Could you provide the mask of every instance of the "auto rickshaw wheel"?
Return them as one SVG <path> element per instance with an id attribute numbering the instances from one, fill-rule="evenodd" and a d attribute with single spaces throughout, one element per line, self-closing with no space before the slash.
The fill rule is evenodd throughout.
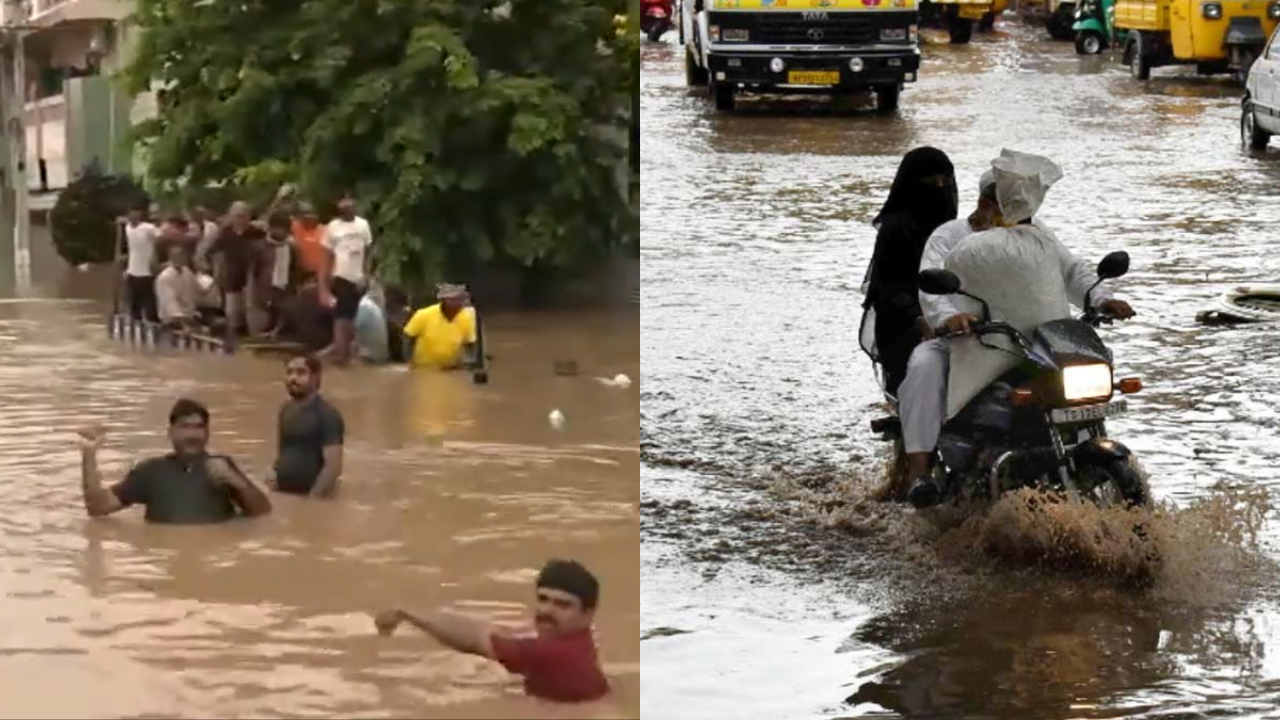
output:
<path id="1" fill-rule="evenodd" d="M 1140 81 L 1147 81 L 1150 77 L 1152 66 L 1151 59 L 1146 47 L 1146 41 L 1143 34 L 1134 32 L 1127 54 L 1129 61 L 1130 71 L 1134 78 Z"/>
<path id="2" fill-rule="evenodd" d="M 1242 144 L 1249 149 L 1257 151 L 1265 150 L 1273 136 L 1257 126 L 1255 110 L 1252 102 L 1246 99 L 1242 105 L 1241 132 Z"/>
<path id="3" fill-rule="evenodd" d="M 973 21 L 968 18 L 963 18 L 956 16 L 948 18 L 948 30 L 951 44 L 966 44 L 971 41 L 973 29 Z"/>
<path id="4" fill-rule="evenodd" d="M 1077 33 L 1075 40 L 1075 48 L 1078 55 L 1095 55 L 1101 53 L 1105 46 L 1105 41 L 1101 34 L 1093 30 L 1084 30 Z"/>
<path id="5" fill-rule="evenodd" d="M 1246 87 L 1249 74 L 1253 64 L 1256 60 L 1257 56 L 1252 51 L 1244 50 L 1239 53 L 1238 64 L 1234 72 L 1234 78 L 1237 84 L 1242 87 Z"/>

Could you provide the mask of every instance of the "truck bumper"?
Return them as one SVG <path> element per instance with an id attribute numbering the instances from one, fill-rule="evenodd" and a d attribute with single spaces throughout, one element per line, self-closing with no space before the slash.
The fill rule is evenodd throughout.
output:
<path id="1" fill-rule="evenodd" d="M 712 79 L 717 83 L 774 88 L 791 88 L 800 92 L 854 91 L 879 86 L 916 82 L 920 61 L 919 51 L 909 50 L 898 52 L 875 51 L 831 53 L 759 52 L 715 53 L 709 59 L 709 68 Z M 812 85 L 791 83 L 790 73 L 798 71 L 838 72 L 838 81 L 832 84 Z M 776 58 L 781 59 L 784 65 L 782 72 L 774 72 L 770 63 Z M 849 65 L 854 58 L 862 60 L 862 69 L 856 72 Z"/>

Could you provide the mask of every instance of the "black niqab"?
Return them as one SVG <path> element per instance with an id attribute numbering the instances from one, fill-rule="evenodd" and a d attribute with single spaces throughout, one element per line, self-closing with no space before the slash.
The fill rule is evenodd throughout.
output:
<path id="1" fill-rule="evenodd" d="M 931 147 L 921 147 L 912 150 L 903 157 L 885 203 L 872 224 L 878 227 L 889 215 L 902 214 L 928 227 L 927 235 L 939 225 L 956 218 L 958 213 L 958 193 L 954 177 L 954 166 L 946 154 L 941 150 Z M 938 175 L 948 178 L 945 187 L 923 183 L 924 179 Z"/>
<path id="2" fill-rule="evenodd" d="M 878 360 L 884 368 L 887 389 L 893 392 L 904 377 L 909 356 L 922 337 L 916 321 L 922 314 L 918 301 L 917 277 L 925 244 L 937 227 L 956 218 L 958 213 L 958 198 L 953 165 L 945 153 L 931 146 L 911 150 L 902 160 L 885 203 L 873 222 L 878 231 L 869 275 L 869 286 L 865 306 L 875 308 L 875 337 Z M 941 185 L 924 180 L 941 175 L 945 180 Z"/>

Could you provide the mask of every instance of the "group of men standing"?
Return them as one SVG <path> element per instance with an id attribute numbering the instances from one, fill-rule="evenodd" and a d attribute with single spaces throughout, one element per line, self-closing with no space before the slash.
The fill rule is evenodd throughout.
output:
<path id="1" fill-rule="evenodd" d="M 131 210 L 123 224 L 126 254 L 125 280 L 129 312 L 134 319 L 158 322 L 174 330 L 220 329 L 233 336 L 288 336 L 340 363 L 353 357 L 356 314 L 371 277 L 373 234 L 368 221 L 358 215 L 355 200 L 348 196 L 336 202 L 336 215 L 327 223 L 321 223 L 313 205 L 295 200 L 292 189 L 286 185 L 263 214 L 255 218 L 247 203 L 235 201 L 220 219 L 203 207 L 170 216 L 156 225 L 142 206 Z"/>

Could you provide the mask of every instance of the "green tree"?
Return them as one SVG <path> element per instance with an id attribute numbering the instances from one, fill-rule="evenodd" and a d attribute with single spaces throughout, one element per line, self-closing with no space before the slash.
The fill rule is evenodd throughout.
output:
<path id="1" fill-rule="evenodd" d="M 614 19 L 628 12 L 624 0 L 140 0 L 134 17 L 142 32 L 137 53 L 123 74 L 132 93 L 157 88 L 158 116 L 138 127 L 151 181 L 170 188 L 231 184 L 258 198 L 281 182 L 295 182 L 305 195 L 324 202 L 353 191 L 377 232 L 379 271 L 386 280 L 419 286 L 485 262 L 573 272 L 632 240 L 637 220 L 626 183 L 630 99 L 638 84 L 632 62 L 638 51 L 634 34 L 620 31 Z"/>
<path id="2" fill-rule="evenodd" d="M 90 165 L 61 192 L 50 214 L 50 230 L 55 249 L 62 258 L 71 265 L 112 262 L 115 258 L 119 230 L 115 220 L 125 215 L 130 209 L 148 206 L 149 198 L 142 188 L 130 177 L 104 174 L 98 166 Z"/>

